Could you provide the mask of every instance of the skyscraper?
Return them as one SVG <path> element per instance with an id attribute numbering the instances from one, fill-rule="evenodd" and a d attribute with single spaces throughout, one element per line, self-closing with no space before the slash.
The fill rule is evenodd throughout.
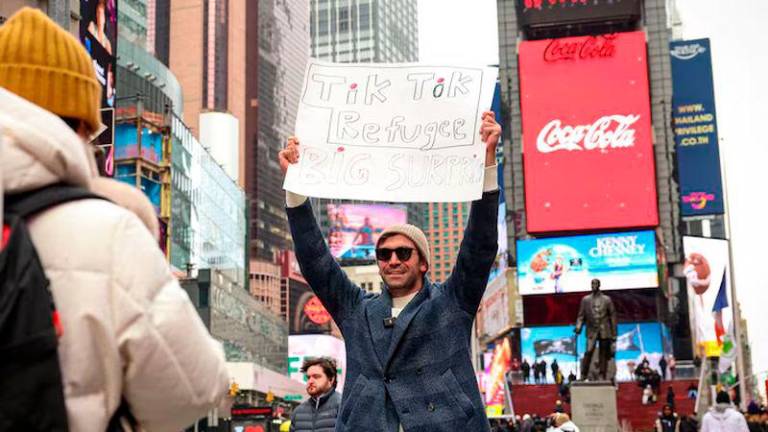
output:
<path id="1" fill-rule="evenodd" d="M 430 276 L 433 281 L 442 282 L 446 280 L 451 273 L 460 244 L 463 238 L 464 229 L 468 220 L 470 204 L 461 202 L 453 203 L 429 203 L 425 220 L 425 231 L 430 241 L 430 253 L 431 259 Z"/>
<path id="2" fill-rule="evenodd" d="M 310 6 L 311 40 L 311 56 L 318 59 L 342 63 L 370 62 L 381 63 L 414 62 L 418 61 L 418 39 L 417 0 L 412 0 L 312 0 Z M 425 204 L 421 203 L 408 204 L 408 222 L 423 228 Z M 341 200 L 316 200 L 315 207 L 323 231 L 327 232 L 329 225 L 325 209 L 328 203 L 338 204 Z"/>
<path id="3" fill-rule="evenodd" d="M 283 175 L 277 162 L 277 154 L 283 147 L 288 137 L 293 133 L 304 72 L 309 56 L 309 8 L 304 0 L 261 0 L 259 4 L 258 53 L 258 147 L 252 147 L 252 141 L 247 145 L 255 151 L 246 156 L 247 175 L 246 182 L 251 201 L 251 257 L 263 260 L 274 261 L 279 251 L 292 248 L 285 210 L 285 193 L 282 188 Z"/>
<path id="4" fill-rule="evenodd" d="M 312 45 L 311 53 L 312 57 L 337 62 L 414 62 L 418 60 L 418 41 L 417 0 L 360 0 L 356 1 L 342 0 L 312 0 L 310 13 Z"/>

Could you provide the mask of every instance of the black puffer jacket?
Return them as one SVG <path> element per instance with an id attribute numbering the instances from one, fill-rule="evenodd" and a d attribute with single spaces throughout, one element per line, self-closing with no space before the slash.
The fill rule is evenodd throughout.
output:
<path id="1" fill-rule="evenodd" d="M 335 389 L 317 399 L 311 398 L 305 401 L 296 408 L 291 417 L 291 432 L 334 432 L 336 423 L 337 416 L 341 402 L 341 395 Z"/>

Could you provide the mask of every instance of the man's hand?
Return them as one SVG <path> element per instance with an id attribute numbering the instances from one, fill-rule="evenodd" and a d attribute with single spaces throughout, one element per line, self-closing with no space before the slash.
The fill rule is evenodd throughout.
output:
<path id="1" fill-rule="evenodd" d="M 278 153 L 278 157 L 280 166 L 284 176 L 287 172 L 289 165 L 297 163 L 299 159 L 299 142 L 298 138 L 294 136 L 290 136 L 287 141 L 286 147 Z"/>
<path id="2" fill-rule="evenodd" d="M 501 128 L 495 119 L 495 113 L 492 111 L 485 111 L 481 116 L 482 121 L 479 133 L 481 136 L 483 141 L 486 145 L 486 154 L 485 167 L 496 165 L 496 149 L 501 132 Z"/>

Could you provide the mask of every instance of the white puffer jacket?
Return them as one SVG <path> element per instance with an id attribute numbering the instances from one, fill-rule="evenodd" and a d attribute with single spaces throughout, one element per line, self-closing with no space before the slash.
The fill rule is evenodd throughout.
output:
<path id="1" fill-rule="evenodd" d="M 153 236 L 133 213 L 110 202 L 99 200 L 84 200 L 60 205 L 28 220 L 32 238 L 51 284 L 53 297 L 62 319 L 63 331 L 59 347 L 69 425 L 71 431 L 104 431 L 111 416 L 124 396 L 143 429 L 154 431 L 180 430 L 202 417 L 224 397 L 229 383 L 222 348 L 208 333 L 188 297 L 174 278 Z M 58 182 L 65 182 L 89 188 L 95 164 L 86 147 L 73 131 L 56 116 L 0 88 L 0 176 L 5 193 L 22 192 Z"/>
<path id="2" fill-rule="evenodd" d="M 735 409 L 729 404 L 719 403 L 709 409 L 702 420 L 701 432 L 749 432 L 749 428 L 743 415 Z"/>

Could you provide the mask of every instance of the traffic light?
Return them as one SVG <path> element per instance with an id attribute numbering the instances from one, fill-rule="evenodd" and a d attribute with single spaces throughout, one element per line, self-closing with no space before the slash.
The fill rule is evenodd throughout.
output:
<path id="1" fill-rule="evenodd" d="M 274 400 L 274 394 L 270 389 L 267 394 L 265 399 L 267 403 L 272 403 Z"/>
<path id="2" fill-rule="evenodd" d="M 229 391 L 229 396 L 233 397 L 237 395 L 239 391 L 239 387 L 237 383 L 233 381 L 230 386 Z"/>

